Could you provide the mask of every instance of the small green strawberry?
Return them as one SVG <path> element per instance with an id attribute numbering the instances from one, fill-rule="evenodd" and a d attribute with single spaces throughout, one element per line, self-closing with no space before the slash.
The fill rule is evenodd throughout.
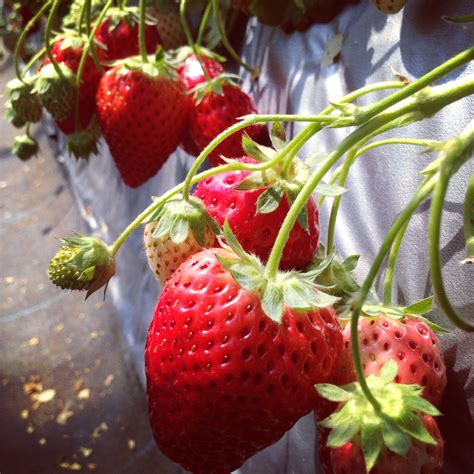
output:
<path id="1" fill-rule="evenodd" d="M 176 269 L 185 260 L 191 255 L 213 246 L 215 242 L 215 233 L 219 233 L 219 228 L 208 214 L 200 200 L 193 198 L 188 201 L 184 200 L 180 195 L 163 205 L 154 221 L 148 223 L 145 228 L 144 235 L 145 250 L 149 266 L 160 283 L 164 285 Z"/>
<path id="2" fill-rule="evenodd" d="M 37 93 L 34 88 L 34 81 L 31 79 L 22 80 L 18 79 L 12 79 L 7 85 L 7 90 L 9 101 L 7 110 L 6 119 L 11 122 L 14 126 L 23 126 L 28 122 L 32 123 L 37 122 L 41 119 L 42 113 L 42 106 Z"/>
<path id="3" fill-rule="evenodd" d="M 50 279 L 55 285 L 64 289 L 81 290 L 87 290 L 87 297 L 103 286 L 106 285 L 115 272 L 115 261 L 110 249 L 104 242 L 97 238 L 77 234 L 74 237 L 63 239 L 63 245 L 52 259 L 49 266 L 48 273 Z"/>
<path id="4" fill-rule="evenodd" d="M 39 147 L 37 141 L 32 137 L 28 134 L 27 134 L 16 137 L 12 146 L 12 153 L 14 154 L 23 161 L 27 161 L 38 153 Z"/>
<path id="5" fill-rule="evenodd" d="M 39 72 L 35 90 L 38 94 L 43 105 L 51 114 L 55 120 L 61 121 L 66 119 L 73 109 L 75 103 L 76 97 L 75 75 L 68 67 L 62 64 L 57 65 L 61 69 L 61 74 L 55 69 L 54 65 L 50 63 L 42 67 Z"/>

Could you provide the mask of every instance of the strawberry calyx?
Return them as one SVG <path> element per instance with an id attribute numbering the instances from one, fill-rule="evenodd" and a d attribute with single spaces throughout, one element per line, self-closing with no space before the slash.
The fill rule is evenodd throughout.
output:
<path id="1" fill-rule="evenodd" d="M 424 425 L 422 418 L 423 414 L 437 416 L 441 414 L 437 408 L 421 396 L 422 388 L 417 385 L 399 384 L 394 382 L 398 369 L 396 362 L 390 359 L 382 368 L 379 376 L 370 375 L 365 379 L 371 391 L 380 404 L 376 410 L 366 397 L 359 383 L 353 383 L 340 387 L 329 384 L 317 384 L 315 388 L 321 396 L 331 401 L 340 403 L 338 410 L 320 422 L 321 426 L 332 429 L 326 444 L 331 448 L 339 447 L 348 442 L 353 442 L 360 445 L 368 473 L 373 468 L 379 456 L 384 448 L 402 456 L 406 455 L 412 445 L 413 440 L 432 445 L 437 444 Z"/>
<path id="2" fill-rule="evenodd" d="M 205 96 L 211 93 L 214 93 L 221 96 L 224 95 L 224 86 L 228 86 L 239 87 L 237 81 L 241 81 L 241 77 L 235 74 L 227 73 L 222 73 L 207 81 L 201 83 L 197 85 L 189 91 L 192 96 L 195 103 L 198 104 L 203 100 Z"/>
<path id="3" fill-rule="evenodd" d="M 87 236 L 77 234 L 73 237 L 62 239 L 63 245 L 51 260 L 49 265 L 48 272 L 49 277 L 52 282 L 63 289 L 80 290 L 87 290 L 86 298 L 103 286 L 107 284 L 110 279 L 115 273 L 115 260 L 109 247 L 101 240 L 95 237 Z"/>
<path id="4" fill-rule="evenodd" d="M 42 112 L 42 107 L 37 93 L 34 88 L 35 77 L 22 80 L 16 78 L 8 82 L 7 87 L 7 92 L 9 101 L 7 107 L 6 119 L 12 123 L 15 127 L 20 127 L 28 123 L 38 122 L 41 118 Z"/>
<path id="5" fill-rule="evenodd" d="M 114 7 L 110 8 L 107 12 L 105 17 L 103 21 L 107 21 L 107 27 L 109 31 L 113 31 L 122 21 L 126 22 L 130 28 L 133 28 L 134 26 L 139 24 L 140 18 L 139 11 L 138 7 L 133 7 L 127 6 L 122 8 Z M 145 18 L 145 25 L 156 25 L 157 21 L 152 15 L 147 14 Z"/>
<path id="6" fill-rule="evenodd" d="M 171 57 L 171 62 L 178 66 L 182 65 L 188 57 L 194 55 L 193 49 L 189 46 L 181 46 L 175 50 L 170 53 Z M 202 59 L 209 58 L 214 60 L 218 62 L 225 62 L 226 58 L 209 49 L 197 44 L 196 43 L 195 48 L 197 52 Z"/>
<path id="7" fill-rule="evenodd" d="M 146 76 L 152 79 L 162 76 L 169 78 L 175 81 L 179 81 L 179 78 L 174 67 L 170 62 L 168 56 L 161 46 L 158 46 L 156 53 L 153 55 L 148 55 L 148 61 L 144 62 L 142 57 L 138 55 L 127 58 L 105 63 L 109 67 L 113 67 L 116 74 L 124 73 L 125 74 L 130 71 L 141 71 Z"/>
<path id="8" fill-rule="evenodd" d="M 178 194 L 166 202 L 147 218 L 143 223 L 156 222 L 156 226 L 151 237 L 156 238 L 160 238 L 169 236 L 174 244 L 178 245 L 188 239 L 190 233 L 201 247 L 206 247 L 206 236 L 209 228 L 215 236 L 221 233 L 219 226 L 209 214 L 205 206 L 199 199 L 192 197 L 188 199 L 184 199 L 182 195 Z"/>
<path id="9" fill-rule="evenodd" d="M 12 147 L 12 153 L 14 154 L 23 161 L 27 161 L 28 160 L 37 154 L 39 150 L 39 146 L 37 141 L 27 133 L 23 135 L 15 137 Z"/>
<path id="10" fill-rule="evenodd" d="M 76 159 L 88 159 L 92 155 L 98 155 L 98 143 L 101 136 L 100 128 L 96 117 L 94 116 L 86 129 L 82 129 L 75 133 L 68 135 L 67 142 L 67 148 L 68 152 L 76 157 Z"/>
<path id="11" fill-rule="evenodd" d="M 224 238 L 218 237 L 222 247 L 232 250 L 235 256 L 230 257 L 216 256 L 223 267 L 230 272 L 236 281 L 244 290 L 257 292 L 261 295 L 263 311 L 276 322 L 281 322 L 285 307 L 303 311 L 315 308 L 322 308 L 330 306 L 336 302 L 337 298 L 327 293 L 327 288 L 314 283 L 315 277 L 323 269 L 313 268 L 311 272 L 304 272 L 292 271 L 286 272 L 278 271 L 274 279 L 266 276 L 265 267 L 255 255 L 246 253 L 232 231 L 226 218 L 223 228 Z"/>

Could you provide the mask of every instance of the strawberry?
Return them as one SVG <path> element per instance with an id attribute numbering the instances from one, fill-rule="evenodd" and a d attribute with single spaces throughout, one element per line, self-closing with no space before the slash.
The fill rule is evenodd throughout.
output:
<path id="1" fill-rule="evenodd" d="M 186 260 L 170 278 L 158 300 L 148 334 L 145 355 L 149 417 L 155 439 L 160 449 L 173 460 L 194 473 L 227 473 L 239 467 L 247 458 L 278 440 L 299 418 L 311 410 L 316 398 L 314 384 L 330 378 L 341 347 L 341 333 L 334 310 L 330 306 L 323 309 L 292 309 L 286 302 L 278 316 L 269 317 L 263 308 L 267 295 L 266 290 L 249 290 L 244 282 L 248 276 L 253 280 L 264 273 L 261 264 L 252 267 L 229 250 L 209 249 L 198 253 Z M 253 263 L 256 257 L 246 256 Z"/>
<path id="2" fill-rule="evenodd" d="M 444 443 L 438 425 L 432 416 L 423 414 L 423 422 L 428 432 L 436 441 L 436 445 L 426 444 L 418 441 L 414 441 L 409 451 L 403 456 L 397 454 L 386 448 L 383 449 L 370 473 L 375 474 L 439 474 L 443 461 Z M 342 474 L 346 473 L 357 474 L 366 474 L 367 472 L 363 456 L 361 452 L 359 439 L 353 442 L 348 442 L 339 447 L 329 448 L 326 443 L 329 430 L 322 428 L 320 436 L 320 447 L 319 451 L 321 463 L 325 474 Z"/>
<path id="3" fill-rule="evenodd" d="M 101 62 L 108 62 L 122 59 L 139 54 L 139 43 L 138 39 L 139 33 L 137 8 L 127 8 L 122 10 L 113 8 L 99 26 L 95 36 L 95 40 L 98 45 L 97 52 Z M 155 25 L 147 24 L 145 27 L 145 40 L 148 54 L 153 54 L 160 43 L 160 38 Z"/>
<path id="4" fill-rule="evenodd" d="M 206 81 L 201 65 L 195 55 L 190 53 L 178 68 L 178 73 L 181 80 L 187 90 L 191 90 L 198 85 L 203 83 Z M 202 55 L 200 59 L 210 79 L 212 79 L 218 76 L 224 72 L 223 66 L 213 58 Z"/>
<path id="5" fill-rule="evenodd" d="M 219 228 L 210 217 L 202 203 L 198 200 L 193 198 L 185 200 L 178 196 L 166 202 L 159 210 L 156 216 L 150 216 L 150 222 L 145 226 L 144 235 L 145 250 L 149 266 L 156 278 L 163 286 L 175 270 L 190 256 L 200 251 L 205 247 L 213 247 L 215 240 L 215 233 L 219 233 Z"/>
<path id="6" fill-rule="evenodd" d="M 368 472 L 376 474 L 393 474 L 401 472 L 411 474 L 438 474 L 442 465 L 444 444 L 436 421 L 432 418 L 441 414 L 436 407 L 422 397 L 422 387 L 415 385 L 398 384 L 396 378 L 399 368 L 394 360 L 390 360 L 380 368 L 378 377 L 372 374 L 366 378 L 366 386 L 378 403 L 377 410 L 368 400 L 359 383 L 353 383 L 342 387 L 326 384 L 316 384 L 317 393 L 333 402 L 339 402 L 339 408 L 327 418 L 321 421 L 320 457 L 324 472 L 328 474 L 342 474 L 347 473 L 364 474 Z"/>
<path id="7" fill-rule="evenodd" d="M 187 90 L 189 91 L 206 81 L 201 65 L 194 54 L 188 50 L 190 48 L 182 48 L 183 53 L 187 56 L 177 69 L 181 81 Z M 210 79 L 212 79 L 220 75 L 224 71 L 222 65 L 214 59 L 204 54 L 201 57 L 201 61 Z M 189 132 L 189 129 L 187 129 L 183 139 L 182 146 L 187 153 L 193 156 L 198 156 L 201 150 L 195 143 Z"/>
<path id="8" fill-rule="evenodd" d="M 158 172 L 169 156 L 177 147 L 181 141 L 187 120 L 188 100 L 182 85 L 166 66 L 163 57 L 157 59 L 156 65 L 127 62 L 125 65 L 119 65 L 108 71 L 101 79 L 97 94 L 97 112 L 100 125 L 113 157 L 124 182 L 131 187 L 138 187 Z"/>
<path id="9" fill-rule="evenodd" d="M 413 316 L 407 316 L 397 320 L 384 315 L 380 315 L 376 317 L 361 317 L 358 325 L 361 356 L 365 374 L 373 374 L 378 375 L 381 367 L 390 359 L 395 360 L 399 368 L 396 382 L 403 384 L 417 384 L 423 387 L 423 396 L 436 406 L 440 406 L 442 397 L 446 384 L 446 369 L 438 338 L 432 329 L 423 321 Z M 356 380 L 352 357 L 352 346 L 350 340 L 350 323 L 344 328 L 344 347 L 335 376 L 335 384 L 343 385 Z"/>
<path id="10" fill-rule="evenodd" d="M 385 13 L 391 14 L 398 13 L 402 9 L 403 9 L 407 2 L 407 0 L 372 0 L 372 3 L 381 11 Z"/>
<path id="11" fill-rule="evenodd" d="M 37 93 L 34 87 L 34 79 L 27 78 L 22 80 L 18 79 L 14 79 L 8 82 L 7 87 L 9 101 L 7 104 L 7 108 L 6 119 L 10 121 L 13 125 L 19 128 L 24 126 L 26 123 L 37 122 L 41 119 L 42 113 L 42 106 Z"/>
<path id="12" fill-rule="evenodd" d="M 219 85 L 222 93 L 215 92 L 216 86 L 204 91 L 202 98 L 196 93 L 194 106 L 191 110 L 189 120 L 190 134 L 198 149 L 202 150 L 220 133 L 237 122 L 239 118 L 245 115 L 256 113 L 256 109 L 252 99 L 239 87 L 227 81 Z M 240 157 L 243 153 L 241 141 L 244 133 L 248 134 L 254 141 L 259 141 L 263 136 L 265 129 L 262 125 L 253 125 L 232 135 L 222 142 L 208 157 L 211 163 L 215 166 L 222 163 L 220 155 L 230 158 Z"/>
<path id="13" fill-rule="evenodd" d="M 183 30 L 179 14 L 177 10 L 171 7 L 165 8 L 171 4 L 167 1 L 168 5 L 162 5 L 159 7 L 152 8 L 151 12 L 153 16 L 157 21 L 157 25 L 156 27 L 160 36 L 163 48 L 167 50 L 171 49 L 175 49 L 183 45 L 187 44 L 187 40 Z"/>
<path id="14" fill-rule="evenodd" d="M 80 38 L 66 37 L 55 42 L 52 48 L 52 55 L 65 73 L 67 82 L 60 82 L 65 85 L 72 81 L 71 87 L 62 88 L 60 93 L 56 94 L 54 87 L 48 89 L 47 84 L 45 91 L 42 96 L 43 83 L 39 85 L 40 95 L 44 105 L 51 113 L 61 131 L 67 135 L 74 133 L 75 129 L 74 111 L 76 98 L 75 86 L 74 82 L 81 58 L 83 49 L 83 42 Z M 87 128 L 95 113 L 95 96 L 101 75 L 90 54 L 86 60 L 79 91 L 80 101 L 79 115 L 81 129 Z M 55 73 L 54 69 L 48 57 L 46 56 L 39 74 L 40 80 L 44 78 L 44 74 Z"/>
<path id="15" fill-rule="evenodd" d="M 250 177 L 251 171 L 238 170 L 214 175 L 199 183 L 194 192 L 194 196 L 202 200 L 207 208 L 209 213 L 220 226 L 227 219 L 232 229 L 245 250 L 259 257 L 265 263 L 270 253 L 280 228 L 289 210 L 288 198 L 286 193 L 281 199 L 279 205 L 270 213 L 257 213 L 258 200 L 270 187 L 263 185 L 256 189 L 242 190 L 238 189 L 246 178 Z M 311 261 L 318 245 L 319 235 L 319 225 L 318 210 L 314 201 L 311 197 L 307 203 L 307 210 L 308 232 L 298 222 L 294 225 L 284 251 L 280 264 L 282 270 L 305 268 Z M 256 163 L 253 159 L 246 157 L 243 161 Z"/>

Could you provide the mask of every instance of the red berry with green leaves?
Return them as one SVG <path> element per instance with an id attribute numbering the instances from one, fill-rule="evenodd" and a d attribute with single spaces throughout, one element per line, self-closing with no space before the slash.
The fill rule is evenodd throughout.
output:
<path id="1" fill-rule="evenodd" d="M 342 345 L 341 330 L 334 311 L 331 307 L 322 309 L 296 310 L 284 307 L 280 322 L 267 316 L 263 310 L 259 292 L 243 289 L 218 259 L 235 258 L 235 254 L 227 250 L 208 249 L 192 256 L 181 265 L 168 281 L 159 298 L 149 330 L 145 354 L 149 415 L 154 437 L 160 449 L 173 460 L 194 473 L 226 473 L 238 468 L 247 458 L 275 442 L 301 417 L 312 409 L 316 399 L 315 382 L 328 380 L 336 363 Z"/>
<path id="2" fill-rule="evenodd" d="M 204 83 L 206 80 L 203 70 L 200 63 L 194 54 L 189 54 L 181 66 L 178 67 L 178 74 L 186 89 L 190 90 L 200 84 Z M 204 68 L 210 79 L 215 78 L 224 72 L 223 66 L 219 62 L 212 58 L 202 55 L 201 56 L 201 61 Z"/>
<path id="3" fill-rule="evenodd" d="M 98 86 L 101 78 L 101 74 L 90 55 L 88 55 L 85 64 L 81 80 L 81 85 L 79 91 L 79 118 L 81 128 L 84 129 L 88 127 L 96 111 L 96 104 L 95 99 Z M 75 81 L 75 76 L 78 70 L 83 51 L 83 41 L 78 38 L 71 38 L 67 37 L 57 41 L 53 44 L 51 52 L 54 58 L 58 64 L 67 68 L 73 73 Z M 75 129 L 75 103 L 76 99 L 75 94 L 71 93 L 64 106 L 68 111 L 65 118 L 61 120 L 55 120 L 62 132 L 68 135 L 74 133 Z M 43 65 L 43 67 L 52 64 L 46 55 Z"/>
<path id="4" fill-rule="evenodd" d="M 414 440 L 410 449 L 404 456 L 395 453 L 386 448 L 383 448 L 374 466 L 370 471 L 371 474 L 438 474 L 441 470 L 443 462 L 444 442 L 437 424 L 432 416 L 424 414 L 422 418 L 424 425 L 428 432 L 436 441 L 435 445 L 424 443 Z M 320 437 L 320 445 L 319 452 L 321 465 L 325 474 L 367 474 L 366 464 L 360 446 L 360 440 L 347 442 L 340 447 L 330 448 L 326 445 L 329 431 L 322 427 Z"/>
<path id="5" fill-rule="evenodd" d="M 240 87 L 230 83 L 222 83 L 222 95 L 212 89 L 205 92 L 201 100 L 196 99 L 191 111 L 189 120 L 190 134 L 198 149 L 202 150 L 218 135 L 226 129 L 237 122 L 240 117 L 258 112 L 252 100 Z M 261 125 L 252 125 L 230 136 L 214 149 L 208 157 L 211 163 L 215 166 L 223 163 L 220 155 L 230 158 L 236 158 L 242 156 L 243 152 L 242 145 L 242 136 L 245 132 L 255 141 L 261 141 L 266 129 Z"/>
<path id="6" fill-rule="evenodd" d="M 139 67 L 132 69 L 119 65 L 107 72 L 101 80 L 97 94 L 97 113 L 101 128 L 114 160 L 125 184 L 131 187 L 137 187 L 156 174 L 181 141 L 187 120 L 188 106 L 188 99 L 180 82 L 164 68 L 160 66 L 158 73 L 153 75 L 146 73 Z"/>
<path id="7" fill-rule="evenodd" d="M 263 186 L 259 189 L 243 190 L 237 189 L 244 179 L 250 175 L 251 171 L 239 170 L 217 174 L 202 181 L 198 184 L 193 194 L 203 201 L 210 214 L 221 227 L 227 219 L 232 230 L 246 252 L 254 254 L 264 262 L 267 261 L 279 231 L 289 209 L 287 195 L 282 196 L 280 203 L 274 211 L 269 213 L 257 213 L 257 203 L 260 197 L 268 188 Z M 280 262 L 280 269 L 284 270 L 295 269 L 303 269 L 311 263 L 318 245 L 319 235 L 319 222 L 318 207 L 311 197 L 307 203 L 308 228 L 307 232 L 297 221 L 291 232 Z M 250 163 L 255 161 L 249 157 L 242 160 Z"/>
<path id="8" fill-rule="evenodd" d="M 439 407 L 441 403 L 443 392 L 446 386 L 446 369 L 438 338 L 426 322 L 413 316 L 407 316 L 400 319 L 394 319 L 384 315 L 374 317 L 361 317 L 358 324 L 360 349 L 364 373 L 378 375 L 381 368 L 389 359 L 393 359 L 397 364 L 399 369 L 396 382 L 403 384 L 417 384 L 423 387 L 423 396 L 434 405 Z M 335 383 L 340 386 L 356 380 L 353 363 L 350 330 L 350 323 L 344 328 L 344 347 L 335 376 Z"/>
<path id="9" fill-rule="evenodd" d="M 118 11 L 114 11 L 111 15 L 102 21 L 96 33 L 95 38 L 98 56 L 102 63 L 123 59 L 139 54 L 139 32 L 138 19 L 131 12 L 122 14 Z M 155 25 L 145 25 L 145 40 L 147 52 L 153 54 L 160 43 L 160 37 Z"/>

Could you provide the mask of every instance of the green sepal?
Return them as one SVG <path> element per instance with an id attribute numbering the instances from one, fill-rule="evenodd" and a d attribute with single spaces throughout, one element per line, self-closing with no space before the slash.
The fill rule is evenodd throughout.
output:
<path id="1" fill-rule="evenodd" d="M 271 160 L 276 156 L 277 152 L 273 148 L 267 147 L 258 143 L 253 140 L 245 133 L 242 136 L 242 146 L 245 154 L 253 158 L 259 162 L 267 162 Z"/>
<path id="2" fill-rule="evenodd" d="M 417 302 L 403 308 L 403 311 L 408 314 L 416 315 L 420 315 L 428 312 L 432 310 L 433 300 L 433 295 L 423 299 Z"/>
<path id="3" fill-rule="evenodd" d="M 256 212 L 258 213 L 265 214 L 270 213 L 276 210 L 280 204 L 282 198 L 284 194 L 284 189 L 278 183 L 268 188 L 260 195 L 257 201 L 257 207 Z"/>
<path id="4" fill-rule="evenodd" d="M 345 389 L 335 385 L 324 383 L 320 384 L 316 384 L 315 387 L 320 396 L 330 401 L 335 402 L 340 402 L 347 401 L 351 399 L 351 394 L 345 390 Z"/>
<path id="5" fill-rule="evenodd" d="M 383 446 L 383 428 L 380 424 L 374 423 L 366 423 L 362 424 L 360 436 L 361 447 L 365 460 L 367 472 L 369 472 L 374 466 Z"/>
<path id="6" fill-rule="evenodd" d="M 183 199 L 182 195 L 178 194 L 163 204 L 156 212 L 149 216 L 144 222 L 158 222 L 153 233 L 153 238 L 161 238 L 169 235 L 174 244 L 179 244 L 186 240 L 191 232 L 199 245 L 205 248 L 206 244 L 206 232 L 208 228 L 216 235 L 220 235 L 220 228 L 208 213 L 203 203 L 199 199 L 192 197 L 187 200 Z"/>
<path id="7" fill-rule="evenodd" d="M 6 118 L 18 128 L 27 123 L 34 123 L 40 121 L 42 114 L 42 106 L 37 93 L 34 88 L 34 78 L 28 78 L 24 80 L 14 79 L 8 82 L 7 87 L 7 91 L 9 100 L 7 109 Z"/>
<path id="8" fill-rule="evenodd" d="M 101 135 L 100 128 L 96 117 L 94 115 L 88 127 L 68 136 L 67 141 L 67 151 L 78 159 L 83 159 L 88 160 L 91 155 L 98 155 L 98 145 Z"/>
<path id="9" fill-rule="evenodd" d="M 309 233 L 309 228 L 307 208 L 307 204 L 305 204 L 299 213 L 297 217 L 297 221 L 302 228 L 308 233 Z M 287 196 L 290 203 L 290 207 L 293 205 L 298 195 L 299 191 L 299 189 L 297 190 L 291 189 L 287 191 Z"/>
<path id="10" fill-rule="evenodd" d="M 315 190 L 316 193 L 327 197 L 336 197 L 341 195 L 348 191 L 347 190 L 347 189 L 343 187 L 337 185 L 331 184 L 326 183 L 321 181 L 316 187 Z"/>
<path id="11" fill-rule="evenodd" d="M 283 290 L 281 286 L 272 282 L 268 282 L 264 289 L 262 297 L 262 307 L 265 313 L 273 320 L 277 322 L 280 322 L 284 312 L 284 297 Z"/>
<path id="12" fill-rule="evenodd" d="M 273 147 L 278 151 L 283 150 L 286 145 L 286 132 L 284 128 L 280 122 L 276 121 L 272 124 L 270 131 L 270 137 Z"/>
<path id="13" fill-rule="evenodd" d="M 38 142 L 32 137 L 28 134 L 15 137 L 14 142 L 12 146 L 12 153 L 14 154 L 23 161 L 26 161 L 38 154 L 39 148 Z"/>
<path id="14" fill-rule="evenodd" d="M 403 457 L 410 449 L 413 439 L 425 444 L 436 444 L 423 423 L 422 414 L 426 413 L 435 416 L 439 414 L 438 410 L 426 400 L 421 398 L 422 387 L 415 385 L 409 385 L 394 383 L 398 368 L 396 361 L 390 360 L 382 368 L 379 376 L 370 375 L 365 379 L 372 394 L 379 403 L 379 408 L 375 409 L 365 396 L 360 384 L 356 382 L 340 387 L 336 387 L 329 384 L 322 384 L 314 386 L 320 395 L 334 402 L 339 402 L 338 409 L 319 423 L 324 427 L 333 429 L 328 439 L 328 447 L 335 447 L 340 446 L 349 441 L 360 444 L 365 460 L 367 473 L 373 468 L 384 446 L 391 451 Z"/>
<path id="15" fill-rule="evenodd" d="M 403 319 L 407 314 L 400 308 L 383 306 L 381 305 L 363 305 L 362 310 L 363 316 L 372 317 L 377 317 L 381 315 L 384 315 L 393 319 Z"/>

